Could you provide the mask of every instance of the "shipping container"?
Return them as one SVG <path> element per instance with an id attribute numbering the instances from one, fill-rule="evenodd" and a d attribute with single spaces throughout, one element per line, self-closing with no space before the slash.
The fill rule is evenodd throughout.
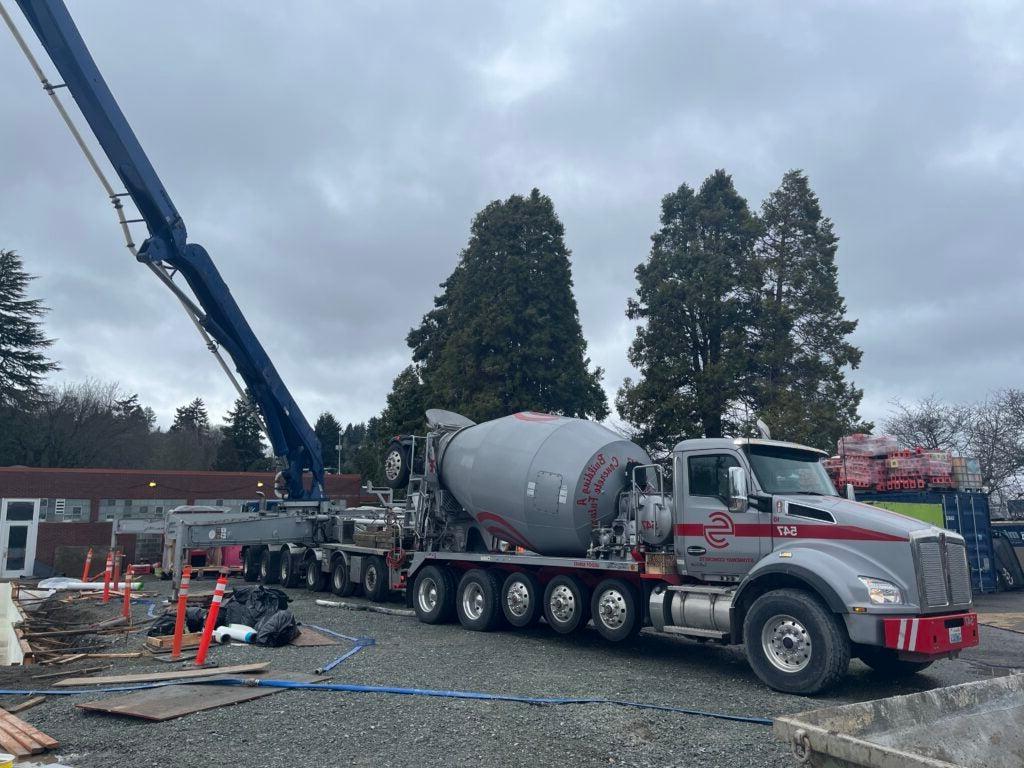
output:
<path id="1" fill-rule="evenodd" d="M 966 541 L 968 558 L 971 568 L 972 584 L 976 594 L 997 591 L 997 579 L 992 538 L 988 496 L 979 493 L 922 491 L 918 492 L 865 492 L 857 492 L 857 500 L 925 521 L 960 533 Z"/>

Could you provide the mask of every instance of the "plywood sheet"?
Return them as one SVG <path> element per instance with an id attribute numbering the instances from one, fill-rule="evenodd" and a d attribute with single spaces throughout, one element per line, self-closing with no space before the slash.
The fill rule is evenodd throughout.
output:
<path id="1" fill-rule="evenodd" d="M 287 689 L 240 686 L 223 686 L 204 684 L 184 684 L 130 693 L 100 700 L 78 703 L 77 707 L 90 711 L 133 717 L 154 721 L 163 721 L 202 711 L 249 701 L 278 693 Z M 275 674 L 275 678 L 297 682 L 311 682 L 317 679 L 309 675 L 286 673 Z"/>
<path id="2" fill-rule="evenodd" d="M 214 667 L 210 668 L 184 670 L 171 672 L 130 674 L 100 677 L 72 677 L 54 683 L 55 687 L 62 687 L 84 685 L 114 685 L 149 682 L 156 682 L 247 673 L 257 673 L 266 671 L 270 666 L 269 662 L 246 664 L 218 668 Z"/>
<path id="3" fill-rule="evenodd" d="M 339 645 L 346 641 L 326 635 L 304 625 L 300 627 L 300 634 L 293 640 L 289 644 L 293 646 L 302 647 L 325 646 L 332 646 Z"/>

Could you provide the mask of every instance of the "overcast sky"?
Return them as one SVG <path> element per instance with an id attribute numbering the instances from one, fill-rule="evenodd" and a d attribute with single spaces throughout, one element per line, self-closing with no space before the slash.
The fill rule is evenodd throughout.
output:
<path id="1" fill-rule="evenodd" d="M 695 187 L 717 167 L 726 168 L 754 208 L 791 168 L 804 168 L 839 236 L 839 281 L 865 358 L 853 378 L 865 391 L 863 415 L 882 420 L 893 398 L 979 399 L 994 388 L 1021 385 L 1024 288 L 1024 9 L 1019 3 L 552 3 L 207 2 L 145 3 L 76 0 L 69 6 L 90 49 L 185 221 L 192 241 L 205 245 L 310 422 L 325 408 L 346 423 L 379 413 L 393 378 L 410 360 L 403 338 L 427 310 L 466 242 L 472 215 L 490 201 L 537 187 L 552 198 L 566 229 L 583 329 L 593 361 L 604 368 L 609 400 L 630 370 L 625 353 L 634 332 L 623 314 L 637 263 L 646 257 L 663 195 L 685 182 Z M 175 407 L 199 394 L 220 417 L 234 393 L 171 295 L 125 251 L 108 202 L 6 29 L 0 29 L 0 247 L 18 250 L 37 280 L 31 289 L 53 308 L 46 321 L 63 380 L 114 380 L 152 406 L 166 427 Z M 3 0 L 34 44 L 30 30 L 10 0 Z"/>

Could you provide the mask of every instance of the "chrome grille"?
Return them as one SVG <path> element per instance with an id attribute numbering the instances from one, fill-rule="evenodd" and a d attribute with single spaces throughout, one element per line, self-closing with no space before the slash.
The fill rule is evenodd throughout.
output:
<path id="1" fill-rule="evenodd" d="M 916 538 L 915 545 L 922 607 L 927 609 L 969 605 L 972 599 L 970 568 L 967 559 L 965 544 L 960 537 L 952 534 L 942 534 L 933 538 L 931 536 Z"/>
<path id="2" fill-rule="evenodd" d="M 918 543 L 919 563 L 921 570 L 920 576 L 923 589 L 923 599 L 926 607 L 939 607 L 948 605 L 947 586 L 942 560 L 942 550 L 938 540 L 925 540 Z"/>
<path id="3" fill-rule="evenodd" d="M 970 572 L 966 554 L 966 549 L 963 543 L 959 541 L 946 539 L 946 558 L 948 571 L 950 592 L 952 598 L 951 603 L 957 605 L 970 603 L 972 595 Z"/>

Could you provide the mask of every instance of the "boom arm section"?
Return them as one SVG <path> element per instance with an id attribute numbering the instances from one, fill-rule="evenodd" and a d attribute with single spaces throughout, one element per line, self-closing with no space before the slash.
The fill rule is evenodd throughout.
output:
<path id="1" fill-rule="evenodd" d="M 263 415 L 275 455 L 286 458 L 288 466 L 282 473 L 289 499 L 323 499 L 324 468 L 319 441 L 241 311 L 205 248 L 187 241 L 186 226 L 99 71 L 64 3 L 59 0 L 17 0 L 20 8 L 63 79 L 96 138 L 145 222 L 149 235 L 136 254 L 139 261 L 181 273 L 195 297 L 198 307 L 181 293 L 181 289 L 160 269 L 161 278 L 184 302 L 210 336 L 227 351 Z M 313 478 L 308 488 L 304 481 L 304 470 L 309 470 Z"/>

